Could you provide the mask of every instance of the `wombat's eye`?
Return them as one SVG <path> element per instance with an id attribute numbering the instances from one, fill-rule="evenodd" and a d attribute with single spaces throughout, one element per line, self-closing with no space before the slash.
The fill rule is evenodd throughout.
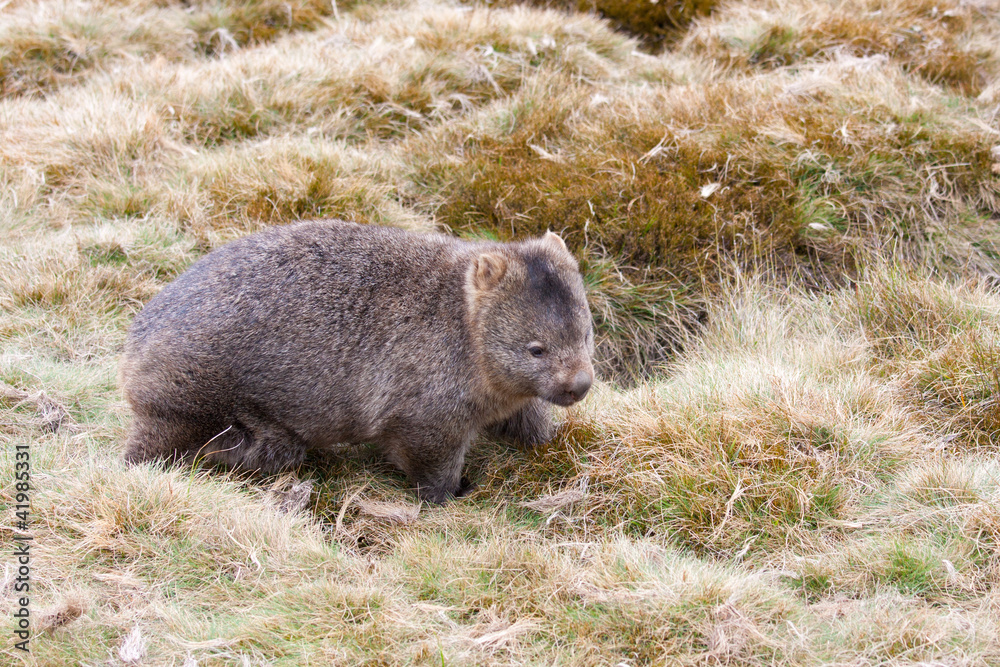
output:
<path id="1" fill-rule="evenodd" d="M 545 352 L 545 348 L 541 344 L 533 343 L 528 345 L 528 350 L 531 355 L 535 357 L 542 357 Z"/>

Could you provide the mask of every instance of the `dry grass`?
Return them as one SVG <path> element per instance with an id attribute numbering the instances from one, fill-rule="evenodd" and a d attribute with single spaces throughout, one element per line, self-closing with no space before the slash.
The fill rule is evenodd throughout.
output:
<path id="1" fill-rule="evenodd" d="M 730 66 L 767 69 L 826 59 L 833 55 L 847 54 L 854 57 L 884 56 L 907 72 L 951 90 L 974 95 L 997 75 L 998 55 L 996 37 L 999 26 L 990 3 L 952 1 L 928 2 L 921 0 L 846 0 L 810 2 L 780 0 L 775 2 L 729 4 L 688 32 L 683 48 L 724 58 Z"/>
<path id="2" fill-rule="evenodd" d="M 654 57 L 595 17 L 520 6 L 474 7 L 438 2 L 366 4 L 14 0 L 0 12 L 0 436 L 32 451 L 32 655 L 17 652 L 8 632 L 0 651 L 13 664 L 454 664 L 459 665 L 998 664 L 1000 613 L 996 603 L 1000 541 L 1000 379 L 998 42 L 1000 25 L 984 3 L 849 0 L 587 5 L 666 49 Z M 502 240 L 558 229 L 580 258 L 599 332 L 598 359 L 604 377 L 584 404 L 569 411 L 554 443 L 529 453 L 481 441 L 467 464 L 478 491 L 443 508 L 417 504 L 401 477 L 363 448 L 317 456 L 292 476 L 266 479 L 122 465 L 119 456 L 128 418 L 114 378 L 125 330 L 142 304 L 208 249 L 265 226 L 321 215 Z M 11 619 L 14 569 L 0 558 L 0 614 Z M 0 486 L 0 535 L 14 531 L 14 492 Z M 14 470 L 14 448 L 4 446 L 0 471 Z"/>
<path id="3" fill-rule="evenodd" d="M 41 1 L 6 3 L 4 21 L 0 30 L 0 96 L 41 95 L 61 86 L 78 82 L 96 70 L 114 68 L 126 62 L 156 58 L 172 60 L 194 60 L 200 55 L 222 55 L 244 46 L 268 42 L 287 32 L 315 28 L 331 13 L 332 5 L 314 0 L 294 0 L 290 2 L 259 0 L 185 3 L 186 11 L 155 1 L 125 2 L 106 2 L 102 0 L 62 0 L 58 2 Z"/>

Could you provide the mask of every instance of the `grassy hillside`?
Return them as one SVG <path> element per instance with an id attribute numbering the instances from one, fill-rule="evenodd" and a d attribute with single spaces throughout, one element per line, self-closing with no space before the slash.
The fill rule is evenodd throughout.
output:
<path id="1" fill-rule="evenodd" d="M 321 665 L 1000 664 L 1000 14 L 991 2 L 900 0 L 676 2 L 613 1 L 464 4 L 436 0 L 327 3 L 316 1 L 11 0 L 0 5 L 0 364 L 1 655 L 5 664 Z M 444 507 L 419 506 L 402 477 L 364 451 L 334 453 L 282 478 L 240 478 L 185 469 L 125 468 L 119 460 L 129 415 L 117 387 L 116 368 L 128 323 L 148 299 L 204 252 L 265 226 L 322 216 L 506 240 L 556 229 L 581 259 L 596 323 L 601 380 L 584 403 L 567 411 L 557 440 L 530 453 L 483 439 L 466 464 L 478 491 Z M 31 449 L 32 653 L 15 649 L 15 454 L 19 445 Z M 307 500 L 297 480 L 315 482 Z"/>

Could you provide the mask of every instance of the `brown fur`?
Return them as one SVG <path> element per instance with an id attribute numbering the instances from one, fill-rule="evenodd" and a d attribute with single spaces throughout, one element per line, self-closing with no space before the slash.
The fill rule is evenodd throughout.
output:
<path id="1" fill-rule="evenodd" d="M 439 503 L 466 490 L 460 471 L 471 441 L 484 427 L 529 445 L 549 439 L 554 431 L 546 401 L 566 406 L 583 397 L 592 380 L 593 328 L 577 263 L 556 234 L 519 243 L 473 242 L 337 221 L 315 221 L 271 229 L 228 244 L 200 260 L 153 299 L 136 318 L 128 336 L 121 372 L 125 396 L 136 415 L 127 440 L 126 461 L 202 459 L 231 467 L 268 473 L 297 466 L 310 449 L 359 442 L 376 443 L 386 458 L 408 475 L 421 497 Z"/>

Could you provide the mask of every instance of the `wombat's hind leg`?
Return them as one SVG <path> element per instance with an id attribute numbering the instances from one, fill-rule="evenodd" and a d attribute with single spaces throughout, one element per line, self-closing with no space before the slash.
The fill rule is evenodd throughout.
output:
<path id="1" fill-rule="evenodd" d="M 248 415 L 241 415 L 230 428 L 218 434 L 205 448 L 199 456 L 212 463 L 217 463 L 234 470 L 271 474 L 298 467 L 305 458 L 307 445 L 298 435 L 281 425 Z"/>
<path id="2" fill-rule="evenodd" d="M 495 437 L 512 440 L 523 447 L 528 448 L 547 442 L 555 435 L 556 427 L 550 409 L 546 403 L 540 399 L 535 398 L 530 401 L 519 411 L 507 419 L 490 426 L 486 432 Z"/>
<path id="3" fill-rule="evenodd" d="M 235 420 L 231 424 L 221 427 L 207 425 L 203 422 L 141 416 L 137 416 L 129 433 L 124 460 L 130 464 L 154 460 L 164 460 L 168 462 L 205 463 L 242 471 L 258 471 L 264 474 L 270 474 L 298 466 L 305 457 L 306 444 L 296 435 L 279 425 L 268 423 L 253 417 Z"/>
<path id="4" fill-rule="evenodd" d="M 126 443 L 124 461 L 128 464 L 136 464 L 151 461 L 165 461 L 170 464 L 184 460 L 190 460 L 196 448 L 205 442 L 207 438 L 202 424 L 177 418 L 163 418 L 147 415 L 137 414 L 130 428 Z"/>

